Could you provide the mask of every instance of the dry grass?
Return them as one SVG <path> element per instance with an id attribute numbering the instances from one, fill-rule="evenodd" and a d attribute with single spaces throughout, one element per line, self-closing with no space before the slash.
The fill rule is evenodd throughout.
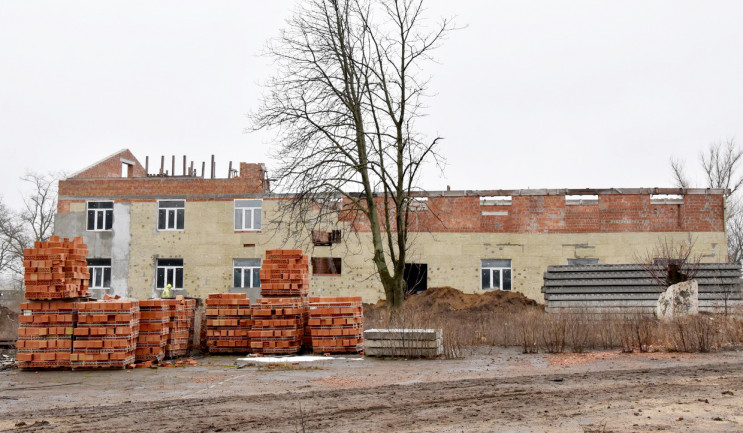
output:
<path id="1" fill-rule="evenodd" d="M 620 349 L 625 352 L 670 351 L 693 352 L 708 352 L 728 348 L 743 347 L 743 309 L 736 314 L 724 315 L 701 314 L 664 322 L 658 320 L 646 314 L 587 314 L 546 313 L 536 308 L 530 308 L 520 312 L 471 312 L 456 310 L 445 313 L 430 314 L 424 311 L 406 310 L 397 318 L 391 321 L 387 319 L 384 309 L 369 309 L 366 313 L 366 327 L 434 328 L 443 330 L 444 354 L 446 358 L 462 357 L 466 347 L 487 345 L 510 347 L 520 347 L 524 353 L 558 353 L 569 351 L 580 353 L 588 350 L 607 349 Z"/>

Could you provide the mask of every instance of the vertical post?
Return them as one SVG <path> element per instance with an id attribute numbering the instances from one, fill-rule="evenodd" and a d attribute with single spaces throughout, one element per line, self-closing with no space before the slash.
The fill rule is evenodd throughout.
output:
<path id="1" fill-rule="evenodd" d="M 164 172 L 164 155 L 161 155 L 161 165 L 159 173 L 161 176 Z"/>
<path id="2" fill-rule="evenodd" d="M 231 178 L 232 176 L 232 161 L 229 161 L 228 176 L 226 177 Z"/>
<path id="3" fill-rule="evenodd" d="M 214 179 L 215 175 L 215 167 L 214 154 L 212 154 L 211 157 L 211 178 Z"/>
<path id="4" fill-rule="evenodd" d="M 187 163 L 187 158 L 185 154 L 183 157 L 183 174 L 185 177 L 186 173 Z"/>
<path id="5" fill-rule="evenodd" d="M 202 161 L 202 168 L 201 177 L 204 178 L 205 176 L 205 161 Z"/>
<path id="6" fill-rule="evenodd" d="M 175 175 L 175 155 L 172 155 L 172 163 L 171 172 L 174 177 Z"/>
<path id="7" fill-rule="evenodd" d="M 147 176 L 149 173 L 149 156 L 146 156 L 145 162 L 145 166 L 146 174 Z"/>

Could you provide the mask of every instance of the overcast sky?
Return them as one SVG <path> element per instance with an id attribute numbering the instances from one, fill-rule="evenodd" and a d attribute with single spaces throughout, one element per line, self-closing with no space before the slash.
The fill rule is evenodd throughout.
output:
<path id="1" fill-rule="evenodd" d="M 439 62 L 427 68 L 432 76 L 428 116 L 420 125 L 421 132 L 445 137 L 441 150 L 448 163 L 444 174 L 430 170 L 422 181 L 426 189 L 454 189 L 673 186 L 667 159 L 673 155 L 685 159 L 696 174 L 698 153 L 712 142 L 743 134 L 743 1 L 470 1 L 426 0 L 430 17 L 453 16 L 463 29 L 453 33 L 436 54 Z M 21 185 L 17 178 L 26 170 L 74 172 L 122 148 L 130 148 L 140 160 L 173 154 L 202 162 L 215 153 L 219 177 L 226 174 L 228 161 L 267 162 L 272 135 L 243 133 L 249 124 L 245 114 L 257 107 L 262 83 L 274 72 L 269 60 L 258 55 L 268 39 L 277 35 L 293 8 L 294 1 L 57 1 L 1 0 L 0 5 L 0 146 L 3 152 L 0 193 L 13 207 L 19 204 Z"/>

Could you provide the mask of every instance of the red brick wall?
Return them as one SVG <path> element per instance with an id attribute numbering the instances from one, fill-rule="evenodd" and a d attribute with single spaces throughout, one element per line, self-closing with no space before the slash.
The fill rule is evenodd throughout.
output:
<path id="1" fill-rule="evenodd" d="M 135 163 L 130 168 L 130 172 L 129 177 L 145 177 L 146 173 L 144 168 L 129 150 L 124 150 L 98 163 L 94 166 L 84 170 L 73 177 L 76 178 L 121 178 L 122 170 L 122 158 Z"/>
<path id="2" fill-rule="evenodd" d="M 246 178 L 220 179 L 151 177 L 147 178 L 90 179 L 67 179 L 59 182 L 59 196 L 124 196 L 191 195 L 228 194 L 263 193 L 262 183 L 257 179 Z"/>
<path id="3" fill-rule="evenodd" d="M 428 210 L 416 212 L 411 218 L 410 231 L 455 232 L 534 233 L 667 232 L 689 231 L 694 232 L 724 232 L 723 199 L 721 195 L 706 195 L 702 194 L 684 195 L 684 204 L 652 204 L 648 194 L 607 194 L 598 196 L 598 204 L 566 204 L 564 195 L 513 196 L 510 205 L 481 205 L 478 196 L 429 197 Z M 354 224 L 355 231 L 369 231 L 368 221 L 363 217 Z M 482 215 L 482 212 L 507 212 L 507 215 Z"/>

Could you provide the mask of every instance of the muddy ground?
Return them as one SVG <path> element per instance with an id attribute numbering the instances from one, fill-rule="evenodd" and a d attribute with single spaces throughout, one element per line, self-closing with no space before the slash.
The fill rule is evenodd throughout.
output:
<path id="1" fill-rule="evenodd" d="M 0 372 L 0 431 L 98 432 L 103 431 L 210 432 L 240 431 L 263 432 L 582 432 L 586 431 L 631 432 L 667 431 L 674 432 L 743 432 L 743 352 L 723 352 L 712 354 L 622 354 L 615 351 L 573 355 L 522 355 L 517 349 L 479 348 L 469 350 L 464 360 L 400 360 L 356 359 L 328 360 L 309 366 L 287 364 L 271 369 L 264 367 L 235 368 L 235 357 L 226 356 L 201 358 L 197 367 L 142 369 L 119 371 L 74 371 L 30 372 L 14 370 Z"/>

